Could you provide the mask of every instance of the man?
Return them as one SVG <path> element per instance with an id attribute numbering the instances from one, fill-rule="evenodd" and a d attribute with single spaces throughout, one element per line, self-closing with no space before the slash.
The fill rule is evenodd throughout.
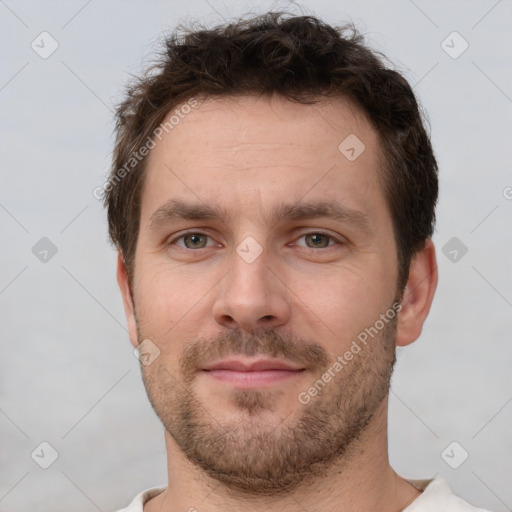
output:
<path id="1" fill-rule="evenodd" d="M 430 309 L 437 282 L 435 250 L 431 240 L 438 192 L 436 161 L 411 88 L 402 76 L 387 68 L 352 29 L 335 29 L 314 18 L 271 13 L 231 25 L 170 36 L 159 67 L 132 85 L 119 109 L 113 170 L 104 190 L 111 238 L 118 249 L 118 276 L 132 344 L 138 348 L 144 383 L 152 406 L 164 425 L 168 464 L 168 486 L 142 492 L 125 511 L 159 512 L 248 510 L 258 511 L 477 511 L 452 493 L 443 479 L 409 481 L 396 474 L 389 464 L 387 448 L 387 404 L 396 348 L 416 341 Z"/>

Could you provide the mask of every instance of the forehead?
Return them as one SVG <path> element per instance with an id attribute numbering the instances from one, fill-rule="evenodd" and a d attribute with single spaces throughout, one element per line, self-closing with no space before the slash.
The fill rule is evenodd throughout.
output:
<path id="1" fill-rule="evenodd" d="M 148 219 L 157 208 L 172 199 L 186 196 L 209 204 L 237 208 L 258 202 L 260 211 L 266 208 L 275 209 L 279 203 L 303 199 L 307 195 L 309 199 L 336 199 L 354 208 L 385 207 L 379 179 L 381 159 L 378 136 L 366 118 L 354 104 L 345 98 L 323 100 L 315 104 L 301 104 L 276 96 L 212 98 L 198 102 L 196 106 L 180 116 L 178 123 L 156 143 L 149 156 L 142 199 L 142 220 Z"/>
<path id="2" fill-rule="evenodd" d="M 166 150 L 171 151 L 183 146 L 195 149 L 193 153 L 182 151 L 177 156 L 181 162 L 197 159 L 198 155 L 207 156 L 214 164 L 216 159 L 236 162 L 236 156 L 242 152 L 252 158 L 255 166 L 262 162 L 266 165 L 270 151 L 273 158 L 294 156 L 288 150 L 299 151 L 301 157 L 306 156 L 307 162 L 318 159 L 318 150 L 326 151 L 324 160 L 336 160 L 340 155 L 339 144 L 349 136 L 356 137 L 369 149 L 367 156 L 378 146 L 377 135 L 363 113 L 352 101 L 343 97 L 319 100 L 313 104 L 304 104 L 289 100 L 279 95 L 253 97 L 248 96 L 209 98 L 196 102 L 196 107 L 185 110 L 179 116 L 171 114 L 181 110 L 179 106 L 170 112 L 166 119 L 172 119 L 172 124 L 163 136 L 163 144 L 151 151 L 150 159 Z M 265 144 L 265 152 L 261 152 L 261 146 Z"/>

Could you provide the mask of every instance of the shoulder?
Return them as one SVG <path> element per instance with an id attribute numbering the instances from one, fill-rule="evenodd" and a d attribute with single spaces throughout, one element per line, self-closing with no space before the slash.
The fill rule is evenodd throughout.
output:
<path id="1" fill-rule="evenodd" d="M 154 488 L 148 489 L 138 494 L 128 506 L 114 512 L 143 512 L 144 504 L 152 498 L 164 491 L 167 487 L 160 487 L 158 488 Z"/>
<path id="2" fill-rule="evenodd" d="M 441 478 L 436 478 L 431 480 L 409 480 L 407 481 L 420 490 L 422 490 L 422 494 L 412 503 L 402 512 L 490 512 L 483 509 L 474 507 L 454 494 L 445 480 Z"/>

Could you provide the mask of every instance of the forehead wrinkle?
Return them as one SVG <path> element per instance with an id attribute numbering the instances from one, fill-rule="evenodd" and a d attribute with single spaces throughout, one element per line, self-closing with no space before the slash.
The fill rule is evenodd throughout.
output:
<path id="1" fill-rule="evenodd" d="M 259 147 L 263 146 L 276 147 L 278 148 L 284 146 L 299 146 L 303 148 L 304 144 L 292 142 L 269 142 L 263 141 L 261 142 L 242 142 L 237 144 L 224 146 L 216 148 L 213 149 L 217 151 L 232 150 L 249 150 L 253 148 L 253 146 Z"/>

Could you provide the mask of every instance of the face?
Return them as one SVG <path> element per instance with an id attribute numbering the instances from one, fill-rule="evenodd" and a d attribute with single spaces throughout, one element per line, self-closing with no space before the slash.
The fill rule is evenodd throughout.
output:
<path id="1" fill-rule="evenodd" d="M 344 455 L 365 430 L 385 400 L 394 361 L 396 325 L 397 257 L 391 217 L 379 179 L 381 169 L 378 137 L 367 121 L 348 100 L 335 99 L 308 106 L 275 97 L 211 99 L 201 103 L 151 150 L 142 198 L 140 230 L 136 252 L 132 293 L 134 312 L 130 332 L 134 345 L 143 341 L 160 352 L 151 364 L 141 366 L 149 399 L 177 448 L 205 472 L 228 485 L 259 493 L 291 489 L 313 473 L 325 471 Z M 350 135 L 348 148 L 341 143 Z"/>

